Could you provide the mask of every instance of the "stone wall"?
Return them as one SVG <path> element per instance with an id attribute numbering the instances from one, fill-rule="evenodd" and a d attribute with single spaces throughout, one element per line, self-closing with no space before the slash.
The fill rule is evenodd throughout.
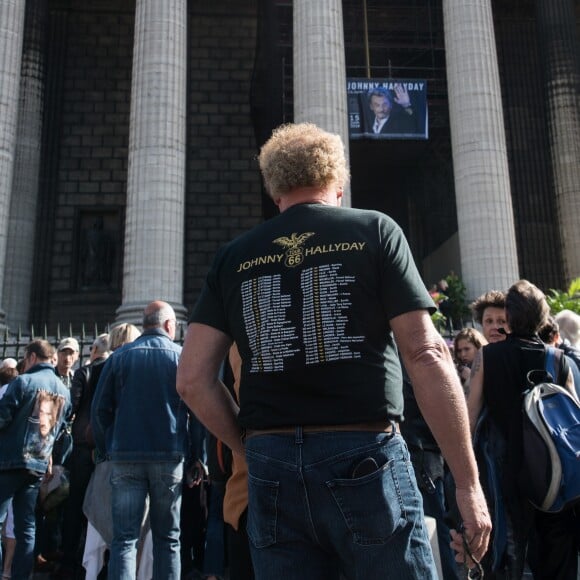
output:
<path id="1" fill-rule="evenodd" d="M 119 305 L 121 295 L 124 213 L 126 189 L 134 13 L 132 2 L 122 2 L 95 10 L 91 5 L 76 3 L 65 13 L 66 26 L 57 28 L 58 37 L 49 39 L 64 46 L 62 52 L 51 51 L 50 57 L 63 59 L 59 66 L 52 66 L 62 77 L 53 92 L 47 96 L 47 106 L 57 106 L 61 115 L 48 130 L 59 131 L 58 154 L 45 156 L 55 176 L 49 187 L 48 198 L 49 210 L 44 199 L 44 210 L 53 223 L 43 224 L 52 230 L 47 259 L 51 262 L 44 313 L 48 322 L 76 323 L 108 322 L 113 320 L 114 310 Z M 95 238 L 100 246 L 95 258 L 93 243 Z"/>
<path id="2" fill-rule="evenodd" d="M 193 2 L 189 23 L 188 151 L 185 276 L 185 305 L 189 310 L 195 302 L 214 254 L 221 245 L 260 222 L 262 218 L 260 178 L 256 158 L 257 152 L 250 110 L 250 89 L 254 60 L 257 19 L 255 2 L 231 2 L 218 3 Z"/>
<path id="3" fill-rule="evenodd" d="M 126 201 L 130 100 L 134 21 L 134 1 L 53 3 L 49 56 L 49 69 L 48 90 L 46 106 L 51 112 L 45 121 L 46 143 L 53 143 L 44 154 L 45 174 L 51 176 L 41 187 L 39 225 L 42 243 L 38 250 L 32 320 L 36 324 L 61 325 L 104 324 L 114 321 L 116 308 L 121 304 L 124 221 Z M 254 1 L 220 3 L 214 7 L 203 2 L 190 2 L 188 29 L 188 125 L 184 283 L 184 303 L 189 309 L 194 304 L 216 249 L 261 220 L 261 189 L 249 100 L 255 48 L 256 6 Z M 94 240 L 105 248 L 95 261 L 106 265 L 95 269 Z"/>

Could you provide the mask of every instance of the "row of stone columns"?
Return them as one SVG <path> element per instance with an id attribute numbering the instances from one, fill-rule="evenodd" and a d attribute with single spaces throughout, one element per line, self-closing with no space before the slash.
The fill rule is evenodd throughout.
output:
<path id="1" fill-rule="evenodd" d="M 187 0 L 137 0 L 134 43 L 122 304 L 117 312 L 117 321 L 138 322 L 145 302 L 155 297 L 172 302 L 179 317 L 184 318 L 182 273 L 184 249 Z M 443 0 L 451 126 L 462 272 L 471 297 L 491 288 L 506 288 L 519 277 L 491 0 Z M 38 153 L 42 99 L 42 50 L 31 17 L 32 39 L 22 65 L 25 0 L 5 0 L 0 3 L 0 277 L 0 305 L 7 305 L 23 320 L 28 314 L 22 292 L 29 294 L 31 281 L 30 265 L 34 244 L 34 216 L 38 189 Z M 341 0 L 294 0 L 294 82 L 295 122 L 310 121 L 341 136 L 348 149 L 345 54 Z M 557 67 L 548 79 L 553 162 L 565 260 L 565 275 L 569 279 L 580 274 L 578 232 L 580 212 L 578 189 L 579 156 L 577 91 L 578 67 Z M 548 54 L 548 65 L 566 60 L 562 52 L 574 55 L 573 40 L 563 47 L 555 30 L 574 28 L 570 0 L 537 0 Z M 348 190 L 342 202 L 351 205 Z M 38 8 L 44 1 L 27 0 Z M 19 93 L 22 112 L 18 124 Z M 36 173 L 25 175 L 31 165 Z M 11 241 L 7 252 L 7 231 Z"/>
<path id="2" fill-rule="evenodd" d="M 491 0 L 443 0 L 443 6 L 452 146 L 462 274 L 471 298 L 493 288 L 506 289 L 519 278 L 519 272 L 504 123 Z M 536 0 L 539 26 L 542 37 L 547 75 L 547 94 L 555 187 L 564 262 L 564 276 L 568 281 L 580 274 L 580 190 L 580 156 L 578 91 L 579 71 L 575 41 L 575 20 L 571 0 Z M 341 0 L 294 0 L 294 83 L 295 121 L 311 121 L 341 136 L 348 151 L 342 6 Z M 343 200 L 345 205 L 350 205 L 350 191 Z"/>
<path id="3" fill-rule="evenodd" d="M 450 110 L 462 273 L 470 293 L 474 296 L 491 288 L 506 288 L 519 277 L 498 68 L 490 1 L 443 0 Z M 294 0 L 294 85 L 295 121 L 312 121 L 328 130 L 339 134 L 348 146 L 342 7 L 342 0 Z M 350 195 L 342 203 L 350 206 Z"/>

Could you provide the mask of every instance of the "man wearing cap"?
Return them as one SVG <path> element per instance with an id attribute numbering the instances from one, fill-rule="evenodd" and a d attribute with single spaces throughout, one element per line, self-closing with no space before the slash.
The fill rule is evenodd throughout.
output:
<path id="1" fill-rule="evenodd" d="M 73 449 L 65 464 L 70 473 L 69 484 L 69 495 L 64 510 L 62 537 L 63 558 L 60 573 L 60 579 L 75 578 L 75 570 L 81 568 L 79 549 L 79 543 L 83 537 L 82 531 L 86 524 L 86 519 L 83 513 L 83 500 L 94 468 L 92 436 L 90 434 L 90 412 L 94 392 L 105 363 L 110 353 L 109 333 L 97 336 L 91 346 L 89 364 L 80 367 L 74 373 L 71 389 L 71 400 L 74 417 L 72 428 Z"/>
<path id="2" fill-rule="evenodd" d="M 56 374 L 60 377 L 64 384 L 69 388 L 71 387 L 73 375 L 73 368 L 79 357 L 79 343 L 74 337 L 66 337 L 61 340 L 57 349 L 57 363 L 55 369 Z"/>

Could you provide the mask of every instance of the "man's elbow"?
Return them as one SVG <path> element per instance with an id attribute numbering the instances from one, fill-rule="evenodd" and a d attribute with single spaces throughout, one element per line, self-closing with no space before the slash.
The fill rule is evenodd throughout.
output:
<path id="1" fill-rule="evenodd" d="M 407 366 L 416 368 L 427 367 L 431 367 L 435 365 L 439 365 L 450 361 L 449 351 L 443 340 L 437 338 L 414 345 L 403 354 Z"/>
<path id="2" fill-rule="evenodd" d="M 178 367 L 176 382 L 176 389 L 179 396 L 183 399 L 190 409 L 194 410 L 195 405 L 198 399 L 198 395 L 200 391 L 199 386 L 201 383 L 201 377 L 195 370 L 191 369 L 185 370 Z"/>

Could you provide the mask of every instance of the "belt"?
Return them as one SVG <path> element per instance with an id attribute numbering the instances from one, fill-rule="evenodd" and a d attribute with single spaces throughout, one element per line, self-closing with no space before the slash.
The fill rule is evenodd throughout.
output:
<path id="1" fill-rule="evenodd" d="M 392 420 L 389 422 L 381 421 L 346 424 L 334 425 L 310 425 L 300 426 L 303 433 L 324 432 L 339 432 L 358 431 L 382 433 L 392 434 L 399 433 L 399 424 Z M 291 427 L 285 426 L 283 427 L 276 427 L 264 429 L 246 429 L 242 439 L 244 440 L 258 435 L 281 434 L 294 434 L 298 426 Z"/>

